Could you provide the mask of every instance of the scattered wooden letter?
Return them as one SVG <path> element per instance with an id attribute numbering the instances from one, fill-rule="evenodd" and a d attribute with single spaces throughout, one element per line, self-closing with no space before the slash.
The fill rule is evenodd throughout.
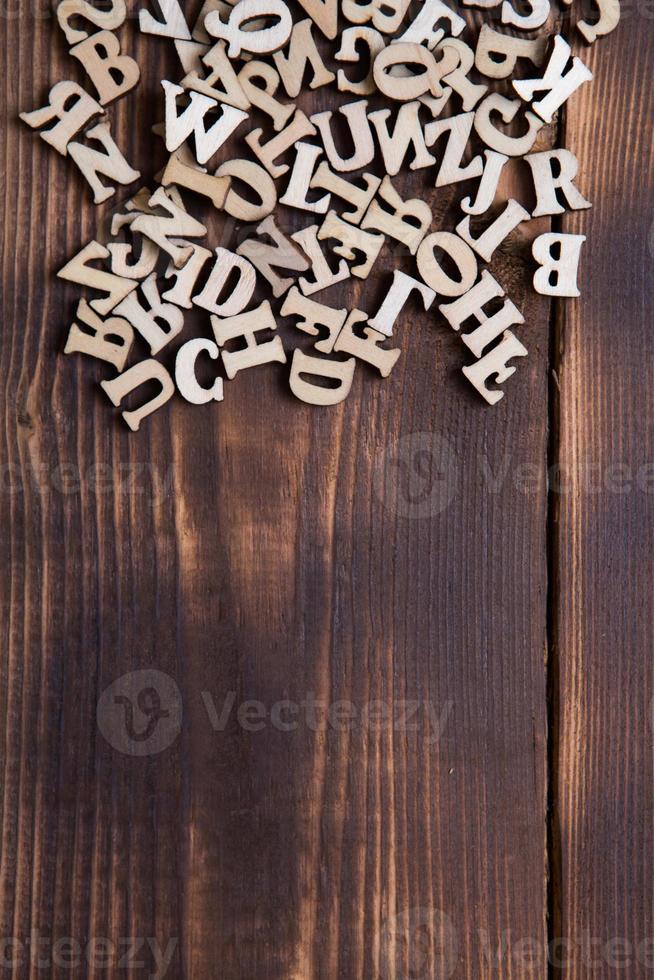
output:
<path id="1" fill-rule="evenodd" d="M 66 156 L 69 142 L 94 116 L 104 114 L 103 106 L 84 91 L 79 85 L 71 81 L 58 82 L 50 91 L 48 104 L 41 108 L 20 114 L 20 118 L 31 128 L 38 129 L 46 125 L 56 118 L 58 122 L 54 127 L 39 134 L 42 139 L 57 150 L 62 155 Z M 71 106 L 71 99 L 75 100 Z"/>
<path id="2" fill-rule="evenodd" d="M 383 180 L 376 197 L 387 205 L 387 209 L 382 208 L 377 199 L 372 201 L 361 223 L 361 229 L 377 231 L 392 238 L 405 245 L 411 254 L 415 254 L 432 221 L 432 212 L 426 202 L 419 198 L 403 200 L 395 189 L 388 175 Z"/>
<path id="3" fill-rule="evenodd" d="M 108 9 L 100 9 L 85 0 L 63 0 L 57 6 L 57 18 L 60 26 L 64 32 L 70 46 L 89 37 L 87 30 L 75 29 L 70 26 L 70 20 L 74 17 L 81 17 L 103 30 L 115 30 L 125 22 L 127 14 L 126 0 L 109 0 Z"/>
<path id="4" fill-rule="evenodd" d="M 531 220 L 531 215 L 516 200 L 509 200 L 504 210 L 484 231 L 480 236 L 473 238 L 470 228 L 471 218 L 468 214 L 456 228 L 457 234 L 479 255 L 487 262 L 490 262 L 494 253 L 497 248 L 519 224 Z"/>
<path id="5" fill-rule="evenodd" d="M 140 78 L 140 70 L 136 61 L 129 56 L 121 53 L 120 43 L 116 35 L 109 31 L 100 31 L 82 41 L 71 49 L 69 53 L 80 61 L 97 91 L 99 102 L 103 105 L 107 105 L 136 87 Z"/>
<path id="6" fill-rule="evenodd" d="M 293 283 L 292 278 L 282 278 L 274 272 L 273 267 L 288 269 L 297 272 L 305 272 L 309 267 L 309 261 L 299 247 L 279 229 L 273 217 L 269 215 L 256 229 L 256 235 L 270 237 L 274 244 L 267 244 L 259 238 L 248 238 L 238 246 L 237 252 L 248 259 L 257 270 L 270 284 L 275 297 L 280 297 Z"/>
<path id="7" fill-rule="evenodd" d="M 581 85 L 593 78 L 592 73 L 578 57 L 573 58 L 570 45 L 558 34 L 554 40 L 554 48 L 542 78 L 516 80 L 512 82 L 513 87 L 521 98 L 532 103 L 532 108 L 546 122 L 551 122 L 552 116 Z M 548 94 L 537 102 L 532 101 L 535 93 L 544 91 Z M 566 67 L 572 58 L 572 65 L 567 72 Z"/>
<path id="8" fill-rule="evenodd" d="M 181 333 L 184 325 L 184 314 L 177 306 L 162 301 L 157 284 L 157 274 L 153 273 L 140 284 L 140 289 L 147 303 L 147 308 L 142 305 L 136 292 L 132 292 L 115 308 L 115 312 L 129 321 L 148 344 L 152 355 L 158 354 L 169 342 Z M 161 325 L 162 320 L 168 329 L 163 329 Z"/>
<path id="9" fill-rule="evenodd" d="M 206 233 L 206 227 L 173 202 L 161 186 L 150 199 L 149 204 L 150 208 L 159 208 L 166 212 L 165 217 L 158 214 L 140 214 L 131 227 L 149 238 L 170 255 L 176 268 L 181 268 L 191 255 L 192 249 L 188 247 L 181 247 L 174 244 L 173 238 L 185 237 L 192 238 L 203 237 Z"/>
<path id="10" fill-rule="evenodd" d="M 318 406 L 332 406 L 340 403 L 346 399 L 351 389 L 356 362 L 354 356 L 345 361 L 311 356 L 296 348 L 293 354 L 289 383 L 291 390 L 296 397 L 305 403 Z M 310 377 L 331 381 L 333 386 L 329 387 L 306 380 Z"/>
<path id="11" fill-rule="evenodd" d="M 98 123 L 98 124 L 84 134 L 85 139 L 97 142 L 104 148 L 103 152 L 73 141 L 68 144 L 68 153 L 80 170 L 94 192 L 94 204 L 102 203 L 114 195 L 116 188 L 103 184 L 99 178 L 100 174 L 121 185 L 127 185 L 139 179 L 141 175 L 129 165 L 111 135 L 109 123 Z"/>
<path id="12" fill-rule="evenodd" d="M 265 331 L 276 331 L 277 324 L 268 301 L 264 301 L 258 308 L 223 320 L 212 314 L 211 321 L 218 346 L 220 347 L 225 371 L 229 379 L 233 379 L 240 370 L 271 362 L 286 363 L 286 357 L 281 340 L 277 335 L 270 341 L 258 342 L 255 334 Z M 225 344 L 236 339 L 245 340 L 245 347 L 235 351 L 224 350 Z"/>
<path id="13" fill-rule="evenodd" d="M 573 210 L 586 209 L 592 206 L 581 194 L 573 183 L 578 171 L 578 162 L 573 153 L 566 149 L 561 148 L 528 155 L 524 158 L 531 168 L 537 200 L 536 208 L 533 213 L 533 217 L 561 214 L 566 210 L 557 197 L 557 190 L 561 192 L 569 208 Z M 554 177 L 554 162 L 559 173 Z"/>
<path id="14" fill-rule="evenodd" d="M 299 277 L 299 286 L 303 293 L 308 296 L 346 279 L 350 277 L 350 270 L 347 263 L 344 259 L 340 260 L 336 271 L 332 270 L 321 249 L 318 239 L 319 225 L 313 225 L 294 233 L 291 237 L 300 247 L 309 260 L 309 265 L 313 278 Z"/>
<path id="15" fill-rule="evenodd" d="M 276 159 L 304 138 L 315 134 L 317 130 L 301 110 L 297 110 L 291 123 L 275 136 L 262 145 L 261 141 L 262 129 L 252 130 L 244 139 L 254 154 L 275 180 L 289 171 L 288 164 L 275 164 Z"/>
<path id="16" fill-rule="evenodd" d="M 355 309 L 350 312 L 345 324 L 339 333 L 334 346 L 334 351 L 349 354 L 366 362 L 377 369 L 382 377 L 388 377 L 401 354 L 401 349 L 385 349 L 378 345 L 388 338 L 374 329 L 368 323 L 368 316 L 366 312 Z M 354 327 L 359 327 L 359 333 L 355 332 Z"/>
<path id="17" fill-rule="evenodd" d="M 445 231 L 438 231 L 427 236 L 422 242 L 418 250 L 416 258 L 418 270 L 424 282 L 438 294 L 450 297 L 461 296 L 471 288 L 477 279 L 478 265 L 474 252 L 458 235 Z M 446 274 L 436 256 L 436 249 L 440 249 L 453 260 L 460 274 L 458 282 Z"/>
<path id="18" fill-rule="evenodd" d="M 193 304 L 223 318 L 232 317 L 244 311 L 253 296 L 256 283 L 256 271 L 249 260 L 220 246 L 215 249 L 216 260 L 202 292 L 193 298 Z M 231 289 L 227 296 L 223 295 L 229 280 Z M 237 276 L 236 283 L 230 283 L 234 272 Z"/>
<path id="19" fill-rule="evenodd" d="M 314 344 L 315 349 L 326 354 L 332 353 L 335 341 L 347 318 L 347 309 L 336 309 L 309 299 L 300 292 L 294 285 L 289 291 L 280 312 L 280 316 L 291 316 L 301 318 L 294 324 L 297 328 L 313 337 L 319 337 L 322 332 L 319 327 L 327 331 L 327 336 L 317 340 Z"/>
<path id="20" fill-rule="evenodd" d="M 196 368 L 197 358 L 203 353 L 207 353 L 212 360 L 217 360 L 219 356 L 219 349 L 215 342 L 209 339 L 201 338 L 196 338 L 185 343 L 178 351 L 175 364 L 175 382 L 178 390 L 184 399 L 193 405 L 200 405 L 215 401 L 220 402 L 224 398 L 222 378 L 217 378 L 212 387 L 208 389 L 200 385 L 197 379 Z"/>
<path id="21" fill-rule="evenodd" d="M 175 391 L 175 386 L 169 373 L 163 365 L 154 359 L 148 359 L 133 366 L 113 380 L 100 382 L 101 386 L 115 406 L 119 406 L 122 400 L 129 394 L 148 382 L 158 382 L 161 387 L 161 393 L 146 402 L 137 410 L 125 411 L 121 413 L 124 420 L 132 431 L 138 431 L 143 420 L 165 404 L 173 395 Z"/>
<path id="22" fill-rule="evenodd" d="M 471 332 L 460 337 L 477 358 L 481 357 L 485 349 L 511 326 L 524 324 L 524 317 L 511 301 L 507 298 L 502 307 L 490 316 L 486 314 L 484 307 L 492 301 L 505 297 L 504 290 L 488 271 L 484 270 L 478 283 L 453 303 L 440 305 L 439 309 L 454 331 L 459 332 L 462 326 L 471 319 L 475 319 L 479 325 Z"/>
<path id="23" fill-rule="evenodd" d="M 389 337 L 392 336 L 394 325 L 411 292 L 415 290 L 421 297 L 425 311 L 429 309 L 436 296 L 435 291 L 420 281 L 396 269 L 393 275 L 393 282 L 380 307 L 375 317 L 368 320 L 370 326 L 379 333 Z"/>
<path id="24" fill-rule="evenodd" d="M 108 362 L 122 373 L 133 343 L 134 333 L 130 324 L 125 320 L 114 315 L 103 321 L 83 298 L 78 304 L 75 321 L 71 326 L 64 352 L 65 354 L 80 353 Z"/>
<path id="25" fill-rule="evenodd" d="M 534 275 L 534 289 L 543 295 L 565 297 L 579 297 L 580 293 L 577 286 L 577 274 L 581 250 L 586 237 L 582 235 L 555 233 L 546 233 L 535 239 L 532 250 L 535 259 L 541 266 Z M 556 259 L 552 253 L 555 246 L 559 249 L 560 254 Z"/>
<path id="26" fill-rule="evenodd" d="M 91 267 L 88 263 L 98 260 L 106 260 L 110 255 L 108 249 L 96 241 L 91 241 L 57 273 L 58 277 L 77 284 L 86 286 L 107 294 L 104 299 L 95 299 L 90 301 L 90 306 L 100 315 L 105 316 L 131 292 L 137 288 L 138 281 L 123 278 L 106 271 Z"/>
<path id="27" fill-rule="evenodd" d="M 489 404 L 494 405 L 504 397 L 504 392 L 487 388 L 486 383 L 490 378 L 495 377 L 496 384 L 502 384 L 515 373 L 516 368 L 508 365 L 508 361 L 514 358 L 527 356 L 528 352 L 512 332 L 507 330 L 504 334 L 501 342 L 487 354 L 471 366 L 462 368 L 462 372 L 476 389 Z"/>
<path id="28" fill-rule="evenodd" d="M 274 209 L 277 202 L 277 193 L 273 179 L 265 169 L 255 162 L 243 159 L 238 159 L 225 162 L 216 171 L 215 177 L 226 178 L 231 178 L 231 182 L 223 203 L 223 208 L 226 213 L 239 220 L 249 222 L 258 221 L 270 214 Z M 234 186 L 235 180 L 244 183 L 258 198 L 260 203 L 254 203 L 238 194 Z"/>
<path id="29" fill-rule="evenodd" d="M 351 274 L 360 278 L 367 278 L 378 255 L 384 243 L 384 236 L 365 231 L 344 220 L 332 210 L 327 214 L 318 234 L 320 241 L 334 239 L 339 243 L 333 246 L 333 251 L 350 262 L 356 260 L 356 253 L 362 252 L 366 260 L 350 267 Z"/>
<path id="30" fill-rule="evenodd" d="M 225 40 L 228 44 L 228 54 L 231 59 L 237 57 L 244 51 L 260 55 L 272 53 L 283 47 L 289 39 L 293 25 L 290 12 L 283 0 L 240 0 L 232 9 L 226 23 L 222 21 L 219 11 L 213 11 L 207 14 L 204 25 L 208 33 L 214 37 Z M 276 22 L 271 26 L 255 30 L 242 29 L 244 25 L 257 19 L 272 19 Z"/>
<path id="31" fill-rule="evenodd" d="M 368 165 L 374 158 L 375 151 L 373 138 L 366 112 L 368 102 L 365 99 L 339 107 L 339 118 L 344 116 L 349 128 L 350 138 L 354 148 L 353 154 L 347 158 L 343 158 L 337 150 L 333 138 L 331 121 L 333 113 L 329 111 L 315 114 L 310 117 L 312 122 L 319 130 L 328 160 L 331 165 L 336 171 L 348 173 Z"/>

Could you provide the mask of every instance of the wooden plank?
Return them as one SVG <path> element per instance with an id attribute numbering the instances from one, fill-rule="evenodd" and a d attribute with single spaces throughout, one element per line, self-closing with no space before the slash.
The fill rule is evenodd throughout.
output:
<path id="1" fill-rule="evenodd" d="M 546 715 L 545 694 L 545 486 L 525 473 L 543 473 L 546 449 L 548 303 L 528 291 L 529 243 L 514 237 L 498 256 L 492 268 L 526 316 L 525 339 L 530 351 L 498 407 L 485 407 L 462 377 L 463 346 L 439 318 L 409 309 L 395 328 L 404 356 L 387 382 L 359 368 L 350 400 L 322 413 L 291 399 L 279 368 L 247 372 L 226 386 L 225 403 L 201 410 L 177 400 L 131 435 L 96 389 L 104 368 L 59 357 L 77 293 L 53 274 L 95 232 L 98 215 L 78 174 L 14 119 L 18 111 L 32 106 L 70 65 L 50 23 L 3 20 L 4 100 L 10 120 L 2 173 L 5 212 L 2 281 L 4 307 L 0 370 L 4 417 L 0 455 L 18 489 L 0 493 L 0 601 L 4 750 L 0 901 L 2 936 L 60 938 L 153 937 L 162 949 L 174 943 L 168 976 L 195 978 L 457 977 L 475 980 L 519 975 L 514 960 L 490 961 L 505 934 L 545 940 Z M 113 749 L 96 728 L 97 700 L 113 681 L 141 668 L 161 671 L 178 685 L 183 707 L 182 734 L 160 753 L 142 758 Z M 167 43 L 133 36 L 126 49 L 138 59 L 145 80 L 137 93 L 111 109 L 118 145 L 133 148 L 130 162 L 150 173 L 156 108 L 148 94 L 173 68 Z M 339 285 L 331 300 L 374 311 L 395 265 L 388 249 L 368 281 Z M 398 716 L 407 701 L 419 707 L 407 731 L 387 723 L 378 729 L 361 715 L 376 700 Z M 351 731 L 343 721 L 313 723 L 311 700 L 352 703 Z M 247 700 L 260 700 L 268 713 L 263 731 L 248 731 L 235 715 Z M 269 720 L 272 706 L 283 699 L 298 705 L 298 730 L 283 731 Z M 431 189 L 425 197 L 447 228 L 457 194 Z M 107 463 L 114 485 L 100 492 L 88 468 Z M 302 104 L 307 114 L 329 106 L 320 89 Z M 132 475 L 132 492 L 115 488 L 122 466 Z M 61 490 L 61 467 L 72 467 L 72 488 Z M 415 174 L 397 189 L 415 192 L 423 183 Z M 166 711 L 175 707 L 165 686 L 160 688 Z M 46 488 L 39 491 L 30 474 L 36 468 Z M 152 950 L 139 951 L 152 972 Z M 52 977 L 71 975 L 55 964 Z M 209 232 L 222 241 L 216 219 Z M 124 976 L 116 966 L 101 975 Z M 25 961 L 13 973 L 28 976 Z"/>
<path id="2" fill-rule="evenodd" d="M 568 961 L 559 975 L 575 979 L 590 975 L 589 959 L 598 975 L 614 976 L 619 969 L 634 980 L 651 974 L 652 903 L 650 870 L 654 851 L 651 767 L 653 674 L 651 652 L 652 593 L 649 574 L 654 536 L 651 502 L 651 448 L 650 411 L 654 354 L 650 314 L 654 297 L 651 202 L 654 191 L 651 120 L 654 109 L 653 87 L 642 83 L 654 56 L 654 28 L 639 11 L 612 35 L 580 53 L 595 75 L 595 81 L 572 99 L 566 117 L 567 144 L 579 156 L 582 189 L 594 203 L 593 211 L 564 218 L 564 230 L 588 235 L 582 266 L 582 298 L 561 306 L 559 320 L 560 423 L 558 453 L 563 489 L 555 496 L 558 515 L 555 612 L 556 652 L 560 702 L 556 727 L 559 740 L 553 841 L 558 857 L 552 936 L 570 943 L 558 956 Z M 624 945 L 613 950 L 605 945 L 616 939 Z"/>

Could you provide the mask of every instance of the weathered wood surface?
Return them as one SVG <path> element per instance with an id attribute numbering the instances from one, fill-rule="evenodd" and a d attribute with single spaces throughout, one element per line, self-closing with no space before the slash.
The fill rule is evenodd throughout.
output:
<path id="1" fill-rule="evenodd" d="M 530 291 L 529 243 L 514 236 L 491 267 L 526 317 L 524 340 L 530 351 L 496 409 L 485 408 L 460 375 L 464 348 L 439 317 L 410 308 L 396 329 L 404 355 L 387 382 L 359 369 L 350 400 L 337 410 L 315 411 L 290 398 L 282 367 L 246 372 L 227 385 L 224 404 L 195 409 L 177 400 L 132 435 L 97 388 L 104 368 L 60 355 L 77 296 L 53 275 L 113 210 L 93 207 L 80 175 L 16 120 L 17 112 L 39 105 L 55 79 L 83 78 L 46 8 L 3 20 L 5 130 L 0 378 L 3 399 L 0 604 L 3 740 L 1 934 L 21 942 L 11 976 L 142 976 L 156 969 L 151 949 L 140 950 L 144 968 L 58 963 L 35 970 L 25 941 L 34 932 L 51 960 L 54 941 L 150 937 L 173 951 L 167 977 L 266 980 L 523 977 L 516 941 L 528 937 L 541 945 L 536 975 L 544 976 L 547 927 L 577 933 L 588 920 L 600 935 L 647 936 L 650 787 L 647 778 L 649 677 L 643 677 L 647 592 L 622 536 L 647 560 L 648 497 L 595 496 L 583 511 L 576 493 L 561 498 L 553 625 L 562 696 L 549 760 L 559 766 L 551 852 L 547 854 L 547 500 L 550 304 Z M 560 413 L 562 466 L 581 457 L 585 445 L 647 459 L 646 371 L 647 189 L 651 168 L 645 73 L 653 31 L 644 20 L 629 59 L 615 69 L 626 31 L 599 45 L 590 60 L 597 77 L 568 115 L 569 146 L 580 153 L 594 212 L 569 224 L 589 234 L 582 302 L 566 308 Z M 142 668 L 160 670 L 179 687 L 182 732 L 159 754 L 138 757 L 111 746 L 97 728 L 97 701 L 112 682 Z M 121 34 L 144 72 L 141 87 L 109 111 L 119 144 L 148 179 L 164 160 L 148 129 L 163 113 L 158 78 L 179 76 L 174 50 L 128 25 Z M 390 275 L 332 293 L 349 306 L 373 309 Z M 419 703 L 410 731 L 364 719 L 370 702 L 381 702 L 398 718 L 405 702 Z M 456 192 L 429 192 L 437 226 L 451 227 Z M 267 709 L 263 731 L 237 721 L 237 708 L 255 699 Z M 349 726 L 306 705 L 349 701 L 357 715 Z M 285 699 L 298 706 L 294 731 L 270 719 L 271 708 Z M 305 112 L 329 107 L 321 91 L 303 96 Z M 169 684 L 158 679 L 163 708 L 175 710 Z M 421 176 L 395 180 L 399 190 L 421 190 Z M 623 140 L 639 141 L 642 153 L 631 159 Z M 209 231 L 217 245 L 225 232 L 215 217 Z M 617 410 L 623 441 L 612 443 Z M 387 250 L 381 269 L 396 263 Z"/>
<path id="2" fill-rule="evenodd" d="M 557 747 L 553 845 L 559 891 L 553 931 L 568 944 L 558 955 L 565 978 L 626 975 L 635 978 L 651 976 L 654 929 L 651 870 L 654 839 L 651 763 L 654 684 L 651 653 L 653 528 L 651 399 L 654 344 L 652 338 L 654 169 L 652 131 L 654 92 L 641 82 L 654 58 L 654 30 L 645 8 L 626 11 L 624 24 L 587 56 L 596 81 L 567 109 L 566 142 L 579 157 L 593 211 L 563 219 L 564 230 L 587 235 L 581 299 L 559 311 L 557 364 L 560 384 L 558 447 L 561 492 L 556 493 L 555 655 L 560 693 L 554 724 Z"/>

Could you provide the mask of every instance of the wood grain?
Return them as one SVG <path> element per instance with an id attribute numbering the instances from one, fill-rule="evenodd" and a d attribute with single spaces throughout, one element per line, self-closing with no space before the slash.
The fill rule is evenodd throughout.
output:
<path id="1" fill-rule="evenodd" d="M 498 251 L 491 269 L 527 317 L 523 336 L 530 351 L 499 406 L 487 409 L 461 377 L 465 349 L 440 318 L 410 307 L 395 329 L 404 354 L 387 382 L 360 367 L 348 402 L 324 413 L 293 401 L 278 367 L 247 372 L 226 386 L 225 403 L 199 410 L 178 400 L 132 436 L 97 390 L 104 367 L 60 355 L 78 294 L 53 276 L 112 210 L 92 207 L 80 176 L 14 118 L 40 102 L 54 78 L 81 77 L 52 21 L 23 16 L 2 22 L 8 132 L 2 159 L 4 207 L 1 461 L 12 482 L 0 492 L 3 750 L 1 936 L 88 939 L 136 936 L 176 942 L 168 977 L 280 980 L 425 977 L 508 978 L 523 976 L 510 954 L 490 962 L 506 931 L 544 943 L 546 934 L 546 485 L 549 304 L 529 290 L 529 242 L 517 235 Z M 118 677 L 147 667 L 162 671 L 178 684 L 183 705 L 182 733 L 164 752 L 144 758 L 123 754 L 108 744 L 95 723 L 98 698 Z M 158 78 L 177 78 L 174 54 L 164 41 L 139 36 L 132 21 L 123 32 L 144 76 L 137 93 L 110 109 L 118 143 L 147 176 L 162 165 L 148 129 L 163 113 Z M 249 731 L 236 720 L 236 708 L 248 700 L 305 702 L 313 696 L 319 703 L 351 702 L 357 714 L 349 732 L 314 722 L 302 707 L 296 731 Z M 352 308 L 376 309 L 396 262 L 388 249 L 372 277 L 333 294 Z M 399 712 L 406 701 L 419 703 L 416 730 L 366 724 L 360 714 L 375 700 Z M 26 954 L 10 976 L 125 976 L 117 965 L 31 968 Z M 438 226 L 452 227 L 457 188 L 427 193 Z M 235 704 L 227 723 L 213 730 L 206 703 L 220 710 L 232 691 Z M 307 113 L 330 107 L 330 96 L 318 89 L 301 103 Z M 100 492 L 89 468 L 107 464 L 110 478 Z M 424 186 L 416 174 L 396 185 L 408 194 Z M 133 978 L 153 970 L 147 948 L 144 967 L 126 971 Z M 439 739 L 425 706 L 445 725 Z M 214 218 L 209 234 L 221 243 L 222 225 Z M 131 491 L 120 485 L 123 472 L 132 475 Z"/>
<path id="2" fill-rule="evenodd" d="M 556 495 L 558 577 L 554 613 L 559 702 L 556 721 L 557 763 L 554 833 L 559 894 L 552 935 L 569 941 L 558 975 L 575 979 L 590 976 L 589 957 L 595 962 L 593 975 L 643 977 L 651 975 L 653 925 L 651 859 L 654 843 L 651 770 L 653 677 L 651 651 L 652 595 L 650 573 L 653 540 L 651 471 L 652 305 L 654 301 L 652 215 L 654 180 L 651 125 L 654 95 L 642 79 L 654 55 L 654 32 L 644 10 L 626 12 L 619 30 L 584 54 L 596 79 L 570 105 L 566 115 L 566 143 L 579 156 L 583 190 L 595 204 L 591 212 L 564 217 L 563 230 L 588 236 L 582 263 L 582 298 L 559 311 L 557 353 L 560 388 L 558 458 L 562 488 Z M 624 944 L 615 951 L 605 945 L 615 938 Z M 596 941 L 589 954 L 584 936 Z"/>

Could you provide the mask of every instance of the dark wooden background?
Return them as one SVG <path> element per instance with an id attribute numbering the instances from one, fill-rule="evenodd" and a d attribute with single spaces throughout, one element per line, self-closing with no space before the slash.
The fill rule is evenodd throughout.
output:
<path id="1" fill-rule="evenodd" d="M 1 926 L 6 976 L 143 977 L 155 972 L 151 951 L 140 949 L 141 966 L 120 968 L 115 957 L 66 968 L 50 956 L 55 941 L 148 939 L 175 946 L 167 976 L 200 980 L 320 980 L 627 976 L 634 980 L 654 973 L 652 773 L 654 473 L 652 418 L 654 193 L 652 146 L 654 24 L 645 5 L 629 8 L 618 31 L 583 54 L 596 79 L 572 99 L 557 137 L 580 158 L 580 185 L 595 207 L 560 222 L 564 229 L 586 234 L 581 300 L 551 304 L 530 289 L 529 241 L 514 235 L 492 268 L 526 316 L 521 336 L 529 350 L 498 407 L 485 407 L 459 375 L 465 349 L 439 318 L 410 308 L 397 329 L 403 357 L 387 382 L 360 368 L 347 403 L 322 412 L 291 399 L 279 366 L 248 371 L 226 386 L 225 403 L 199 409 L 176 400 L 131 435 L 97 387 L 104 366 L 60 354 L 78 293 L 53 273 L 98 231 L 121 197 L 96 210 L 77 171 L 16 120 L 18 112 L 41 105 L 55 80 L 82 77 L 46 4 L 3 10 L 2 289 L 0 487 L 0 716 L 3 720 Z M 180 735 L 159 753 L 141 757 L 119 751 L 99 731 L 95 716 L 101 692 L 122 676 L 143 668 L 161 671 L 178 685 L 183 713 Z M 139 35 L 131 21 L 120 35 L 143 69 L 143 85 L 109 112 L 119 144 L 148 179 L 164 159 L 148 130 L 162 113 L 157 81 L 181 74 L 168 43 Z M 351 725 L 315 725 L 303 708 L 296 730 L 248 731 L 234 716 L 243 702 L 311 699 L 351 702 L 358 715 Z M 375 700 L 398 712 L 405 700 L 421 703 L 413 730 L 367 722 L 361 713 Z M 206 703 L 220 712 L 226 697 L 234 701 L 233 714 L 215 730 Z M 455 195 L 430 191 L 437 218 L 444 217 Z M 42 941 L 43 966 L 30 963 L 29 938 Z M 368 302 L 358 286 L 348 286 L 347 305 Z M 319 91 L 305 99 L 309 109 L 330 104 Z M 427 704 L 444 725 L 439 738 L 428 721 Z"/>

